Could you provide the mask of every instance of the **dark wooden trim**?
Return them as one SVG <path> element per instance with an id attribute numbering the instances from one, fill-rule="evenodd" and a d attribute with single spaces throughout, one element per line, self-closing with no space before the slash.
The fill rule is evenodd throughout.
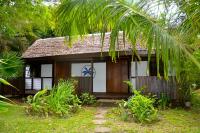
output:
<path id="1" fill-rule="evenodd" d="M 136 78 L 136 76 L 132 76 L 129 78 L 133 79 L 131 78 Z"/>
<path id="2" fill-rule="evenodd" d="M 52 88 L 54 86 L 55 78 L 55 70 L 56 72 L 55 66 L 56 68 L 55 63 L 57 61 L 54 61 L 52 65 Z"/>
<path id="3" fill-rule="evenodd" d="M 41 78 L 41 89 L 42 91 L 44 86 L 43 85 L 43 78 Z"/>
<path id="4" fill-rule="evenodd" d="M 80 59 L 78 60 L 86 58 L 92 58 L 97 57 L 97 58 L 101 57 L 102 58 L 110 55 L 109 54 L 108 52 L 102 52 L 104 53 L 98 52 L 94 53 L 88 53 L 74 54 L 64 55 L 48 56 L 43 57 L 27 58 L 23 58 L 27 60 L 31 59 L 32 61 L 32 59 L 41 60 L 45 58 L 48 58 L 54 60 L 52 59 L 57 59 L 57 60 L 62 58 L 62 60 L 65 59 L 74 59 L 72 60 L 76 59 Z M 122 51 L 119 52 L 121 56 L 126 55 L 132 55 L 132 52 L 131 51 L 126 54 Z"/>
<path id="5" fill-rule="evenodd" d="M 128 64 L 128 79 L 130 82 L 131 76 L 131 63 L 130 59 L 127 60 Z M 128 88 L 128 93 L 132 92 L 129 90 L 131 89 L 129 85 Z"/>
<path id="6" fill-rule="evenodd" d="M 31 90 L 33 90 L 33 78 L 31 78 Z"/>
<path id="7" fill-rule="evenodd" d="M 132 95 L 129 93 L 111 93 L 97 92 L 93 92 L 93 95 L 98 99 L 102 98 L 111 99 L 126 99 Z"/>
<path id="8" fill-rule="evenodd" d="M 22 93 L 23 97 L 25 93 L 25 77 L 26 69 L 26 65 L 24 65 L 23 70 L 23 74 L 22 79 L 23 77 L 22 82 L 23 85 L 21 86 L 23 87 L 22 90 L 23 88 Z"/>
<path id="9" fill-rule="evenodd" d="M 79 60 L 85 61 L 83 60 L 87 61 L 90 58 L 92 58 L 96 60 L 96 59 L 99 60 L 104 60 L 106 58 L 110 58 L 109 54 L 108 52 L 100 53 L 102 52 L 97 52 L 95 53 L 85 53 L 79 54 L 63 55 L 49 56 L 41 57 L 25 58 L 24 57 L 25 62 L 40 61 L 44 61 L 53 62 L 54 60 L 59 61 L 74 61 L 78 60 L 81 61 Z M 124 52 L 126 51 L 120 51 L 119 54 L 120 58 L 123 57 L 131 56 L 129 57 L 130 59 L 133 53 L 131 52 L 133 51 Z M 141 56 L 139 57 L 146 57 L 148 56 L 147 51 L 148 50 L 140 50 L 138 54 Z M 156 56 L 155 55 L 155 53 L 152 53 L 152 57 Z"/>

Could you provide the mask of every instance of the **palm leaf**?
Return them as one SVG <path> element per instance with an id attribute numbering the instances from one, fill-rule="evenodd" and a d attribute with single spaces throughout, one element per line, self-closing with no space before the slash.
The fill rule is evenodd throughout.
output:
<path id="1" fill-rule="evenodd" d="M 33 100 L 35 103 L 37 99 L 38 101 L 39 97 L 40 97 L 47 93 L 47 89 L 44 89 L 40 91 L 35 94 L 33 98 Z"/>
<path id="2" fill-rule="evenodd" d="M 0 94 L 0 99 L 11 102 L 11 103 L 15 103 L 13 101 L 1 95 Z M 1 102 L 6 104 L 9 105 L 10 105 L 10 104 L 6 102 L 2 102 L 1 100 Z"/>
<path id="3" fill-rule="evenodd" d="M 18 89 L 14 86 L 12 85 L 7 81 L 1 78 L 0 79 L 0 83 L 4 83 L 2 84 L 7 85 L 12 87 L 19 91 L 19 89 Z"/>
<path id="4" fill-rule="evenodd" d="M 21 76 L 23 68 L 23 62 L 19 56 L 17 56 L 17 54 L 13 52 L 8 52 L 10 53 L 4 53 L 1 55 L 0 70 L 0 77 L 5 78 L 3 79 L 8 79 L 15 78 Z"/>
<path id="5" fill-rule="evenodd" d="M 180 71 L 181 62 L 180 61 L 181 57 L 186 55 L 193 60 L 196 65 L 200 68 L 200 64 L 192 56 L 190 52 L 186 50 L 184 45 L 183 45 L 166 30 L 162 28 L 157 21 L 144 11 L 142 7 L 135 3 L 128 2 L 127 0 L 65 0 L 59 5 L 57 12 L 58 28 L 58 32 L 62 35 L 66 35 L 70 36 L 79 35 L 81 36 L 89 33 L 100 32 L 102 35 L 102 40 L 104 40 L 104 35 L 106 31 L 111 31 L 110 40 L 110 49 L 109 54 L 114 61 L 117 55 L 116 51 L 118 43 L 118 34 L 122 30 L 126 37 L 132 42 L 133 54 L 137 54 L 136 45 L 138 39 L 143 41 L 145 43 L 148 50 L 148 59 L 150 63 L 151 51 L 156 50 L 157 72 L 159 77 L 160 60 L 162 60 L 164 67 L 164 75 L 166 79 L 168 77 L 169 61 L 170 61 L 178 76 Z"/>
<path id="6" fill-rule="evenodd" d="M 10 103 L 15 103 L 9 99 L 1 95 L 0 95 L 0 112 L 2 112 L 2 111 L 7 111 L 9 106 L 13 106 L 13 104 L 10 104 Z M 9 102 L 11 102 L 9 103 Z"/>

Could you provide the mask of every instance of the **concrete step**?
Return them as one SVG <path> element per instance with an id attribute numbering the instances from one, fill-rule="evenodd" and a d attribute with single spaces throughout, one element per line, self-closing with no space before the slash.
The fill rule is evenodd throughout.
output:
<path id="1" fill-rule="evenodd" d="M 97 102 L 99 105 L 99 106 L 104 107 L 114 107 L 118 106 L 118 104 L 120 101 L 121 100 L 109 99 L 98 99 Z"/>

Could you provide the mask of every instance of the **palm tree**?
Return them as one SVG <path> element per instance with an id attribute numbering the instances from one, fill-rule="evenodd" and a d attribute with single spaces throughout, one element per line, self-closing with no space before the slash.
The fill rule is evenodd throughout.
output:
<path id="1" fill-rule="evenodd" d="M 23 61 L 20 59 L 21 58 L 17 56 L 16 53 L 5 53 L 1 56 L 0 57 L 0 86 L 1 84 L 1 83 L 6 85 L 11 86 L 15 89 L 18 89 L 13 86 L 7 81 L 4 78 L 8 79 L 15 78 L 21 75 L 20 74 L 20 73 L 23 67 Z M 4 101 L 9 101 L 11 102 L 10 100 L 5 97 L 0 95 L 0 111 L 5 110 L 7 110 L 7 106 L 9 105 L 11 105 L 7 102 Z"/>
<path id="2" fill-rule="evenodd" d="M 200 69 L 200 65 L 187 49 L 186 49 L 184 44 L 180 43 L 179 38 L 174 37 L 166 28 L 162 28 L 159 23 L 156 19 L 148 14 L 141 5 L 140 3 L 134 3 L 129 0 L 63 0 L 59 6 L 57 10 L 58 32 L 61 35 L 69 35 L 69 40 L 71 42 L 72 36 L 79 35 L 81 36 L 85 34 L 97 32 L 101 32 L 102 42 L 102 46 L 106 31 L 111 31 L 110 49 L 109 53 L 111 57 L 115 60 L 116 56 L 116 52 L 115 50 L 117 43 L 119 31 L 123 31 L 123 39 L 124 41 L 126 36 L 132 43 L 133 54 L 137 54 L 136 47 L 136 43 L 138 40 L 142 40 L 142 43 L 146 44 L 148 51 L 148 60 L 150 60 L 152 50 L 156 50 L 157 72 L 159 77 L 159 70 L 160 58 L 164 64 L 164 77 L 167 78 L 168 74 L 169 61 L 175 70 L 178 76 L 180 72 L 181 66 L 181 58 L 189 57 Z"/>
<path id="3" fill-rule="evenodd" d="M 0 77 L 6 79 L 10 79 L 15 78 L 21 76 L 23 68 L 23 61 L 21 59 L 16 53 L 12 52 L 6 52 L 0 55 Z"/>

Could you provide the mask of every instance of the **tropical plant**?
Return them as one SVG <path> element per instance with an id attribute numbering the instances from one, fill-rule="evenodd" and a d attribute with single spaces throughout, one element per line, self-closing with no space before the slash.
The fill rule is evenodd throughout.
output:
<path id="1" fill-rule="evenodd" d="M 43 4 L 41 0 L 25 0 L 27 1 L 19 0 L 15 1 L 11 0 L 2 0 L 4 1 L 0 1 L 0 11 L 1 9 L 0 16 L 1 19 L 0 24 L 0 52 L 9 51 L 13 51 L 17 52 L 21 54 L 29 45 L 33 43 L 36 39 L 41 38 L 54 36 L 54 20 L 53 13 L 54 9 L 53 7 L 49 7 Z M 42 20 L 44 21 L 39 21 Z"/>
<path id="2" fill-rule="evenodd" d="M 92 95 L 89 93 L 82 93 L 80 97 L 80 99 L 83 105 L 91 105 L 96 103 L 96 99 L 94 95 Z"/>
<path id="3" fill-rule="evenodd" d="M 23 65 L 23 61 L 14 53 L 2 53 L 4 54 L 0 56 L 0 86 L 1 88 L 1 84 L 7 85 L 13 87 L 14 89 L 18 89 L 9 83 L 9 82 L 4 79 L 2 78 L 4 78 L 8 79 L 17 77 L 20 72 L 20 70 L 22 70 Z M 0 95 L 0 112 L 2 109 L 6 110 L 9 105 L 12 105 L 7 102 L 11 102 L 11 100 L 7 99 L 7 98 Z"/>
<path id="4" fill-rule="evenodd" d="M 37 93 L 33 96 L 28 96 L 27 99 L 27 103 L 31 105 L 26 108 L 26 112 L 30 114 L 41 114 L 48 115 L 48 108 L 46 106 L 46 100 L 47 100 L 45 96 L 45 95 L 47 92 L 47 90 L 46 89 L 42 90 Z"/>
<path id="5" fill-rule="evenodd" d="M 191 98 L 191 102 L 194 108 L 200 109 L 200 89 L 193 91 L 192 94 Z"/>
<path id="6" fill-rule="evenodd" d="M 154 108 L 155 98 L 142 95 L 141 92 L 135 89 L 131 89 L 133 90 L 133 95 L 129 97 L 128 101 L 126 101 L 122 100 L 119 104 L 118 108 L 119 112 L 118 114 L 121 116 L 122 120 L 124 120 L 126 121 L 132 118 L 133 118 L 138 122 L 142 122 L 140 123 L 155 121 L 157 118 L 157 110 Z M 123 81 L 130 87 L 132 87 L 132 85 L 130 81 Z"/>
<path id="7" fill-rule="evenodd" d="M 21 76 L 22 76 L 23 65 L 23 61 L 22 60 L 16 53 L 12 52 L 4 52 L 6 53 L 2 53 L 0 56 L 1 60 L 0 65 L 0 77 L 4 78 L 5 79 L 10 79 L 15 78 Z"/>
<path id="8" fill-rule="evenodd" d="M 36 1 L 28 0 L 24 1 L 22 0 L 14 1 L 6 0 L 2 0 L 4 1 L 0 1 L 0 8 L 1 12 L 0 13 L 0 17 L 2 21 L 0 23 L 0 35 L 5 35 L 12 36 L 19 35 L 19 36 L 25 32 L 29 29 L 29 30 L 32 28 L 41 26 L 40 30 L 41 28 L 46 29 L 48 25 L 49 26 L 51 22 L 45 20 L 51 19 L 51 15 L 49 11 L 47 6 L 43 5 L 41 0 L 34 0 Z M 40 21 L 41 19 L 45 21 Z"/>
<path id="9" fill-rule="evenodd" d="M 50 109 L 57 114 L 59 114 L 61 116 L 69 113 L 70 112 L 76 112 L 79 107 L 80 107 L 79 104 L 81 103 L 76 94 L 75 93 L 75 87 L 77 83 L 77 81 L 71 79 L 71 80 L 64 81 L 66 80 L 60 80 L 57 86 L 58 87 L 54 87 L 47 98 L 47 103 Z"/>
<path id="10" fill-rule="evenodd" d="M 161 96 L 158 101 L 158 106 L 159 108 L 164 110 L 168 107 L 170 103 L 170 99 L 169 98 L 166 94 L 162 93 Z"/>
<path id="11" fill-rule="evenodd" d="M 133 96 L 129 99 L 127 104 L 128 108 L 132 114 L 134 118 L 140 122 L 149 122 L 153 121 L 157 119 L 157 111 L 154 107 L 153 105 L 155 101 L 156 100 L 142 95 L 141 95 L 139 91 L 134 90 L 134 96 Z"/>
<path id="12" fill-rule="evenodd" d="M 58 33 L 69 36 L 69 43 L 73 38 L 73 36 L 78 35 L 82 36 L 89 33 L 100 32 L 102 37 L 101 42 L 103 46 L 104 42 L 105 32 L 111 31 L 110 49 L 109 52 L 111 57 L 115 60 L 117 54 L 116 49 L 118 41 L 118 36 L 120 31 L 123 31 L 123 36 L 124 44 L 125 46 L 125 38 L 128 38 L 132 44 L 132 48 L 133 54 L 137 54 L 136 43 L 139 44 L 146 45 L 148 52 L 148 60 L 150 60 L 151 54 L 154 49 L 156 53 L 157 71 L 158 76 L 160 76 L 159 71 L 160 64 L 160 60 L 162 60 L 164 67 L 164 77 L 167 78 L 168 76 L 169 62 L 176 72 L 177 77 L 180 77 L 181 62 L 180 61 L 183 56 L 192 60 L 200 69 L 200 64 L 191 54 L 177 37 L 166 29 L 161 26 L 155 17 L 153 17 L 145 11 L 148 11 L 139 4 L 126 0 L 75 0 L 63 0 L 59 6 L 57 12 L 57 19 L 58 23 L 57 25 L 58 29 Z"/>
<path id="13" fill-rule="evenodd" d="M 128 105 L 128 102 L 123 100 L 121 100 L 118 104 L 118 112 L 114 112 L 117 113 L 119 116 L 120 114 L 120 116 L 123 121 L 127 121 L 132 118 L 133 118 L 132 112 L 131 114 L 130 112 L 127 105 Z"/>
<path id="14" fill-rule="evenodd" d="M 185 68 L 181 71 L 185 72 L 185 77 L 187 77 L 187 81 L 189 85 L 189 87 L 192 87 L 193 83 L 194 84 L 196 85 L 194 89 L 197 88 L 199 88 L 200 86 L 200 77 L 199 79 L 200 75 L 200 72 L 198 68 L 199 67 L 196 67 L 192 61 L 188 60 L 185 62 L 184 61 L 183 68 Z M 193 55 L 200 63 L 200 49 L 196 49 L 193 53 Z"/>
<path id="15" fill-rule="evenodd" d="M 9 103 L 14 103 L 12 101 L 5 97 L 0 95 L 0 112 L 5 111 L 9 110 L 8 109 L 8 105 L 9 106 L 13 105 Z"/>
<path id="16" fill-rule="evenodd" d="M 80 101 L 77 96 L 74 92 L 76 81 L 72 80 L 66 80 L 68 81 L 62 80 L 60 80 L 57 86 L 56 86 L 48 93 L 49 92 L 45 89 L 40 91 L 34 95 L 34 97 L 31 96 L 27 97 L 27 103 L 30 105 L 26 108 L 26 112 L 29 114 L 34 115 L 41 115 L 46 116 L 51 115 L 62 116 L 66 116 L 70 113 L 76 112 L 80 107 L 81 102 Z"/>

